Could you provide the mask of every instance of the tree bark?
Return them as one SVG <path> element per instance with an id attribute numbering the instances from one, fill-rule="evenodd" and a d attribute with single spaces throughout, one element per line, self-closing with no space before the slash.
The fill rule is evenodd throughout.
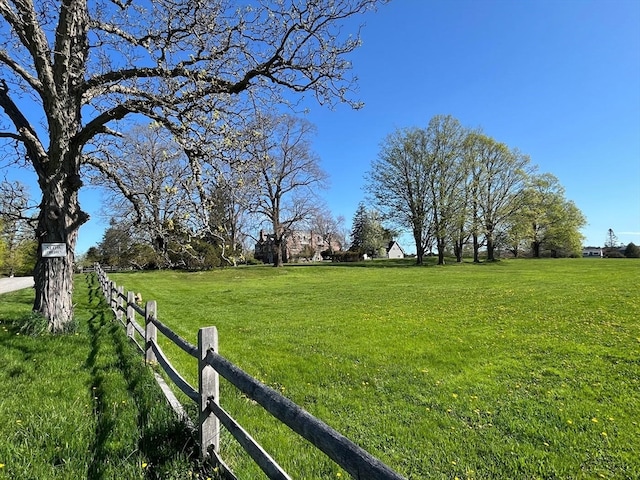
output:
<path id="1" fill-rule="evenodd" d="M 492 235 L 488 233 L 486 235 L 487 257 L 487 261 L 494 261 L 495 259 L 495 247 Z"/>
<path id="2" fill-rule="evenodd" d="M 416 265 L 423 265 L 424 259 L 425 250 L 422 239 L 422 233 L 419 229 L 415 229 L 413 233 L 415 245 L 416 245 Z"/>
<path id="3" fill-rule="evenodd" d="M 77 174 L 67 175 L 56 175 L 50 182 L 41 182 L 43 198 L 36 231 L 38 239 L 38 254 L 34 273 L 35 285 L 35 293 L 34 310 L 48 319 L 49 330 L 53 332 L 63 332 L 69 329 L 73 318 L 73 271 L 75 256 L 75 249 L 79 226 L 89 218 L 79 207 L 77 191 L 80 185 L 73 185 L 73 178 L 78 178 Z M 42 256 L 42 247 L 43 243 L 62 243 L 66 245 L 66 255 L 61 257 L 46 258 Z"/>
<path id="4" fill-rule="evenodd" d="M 445 242 L 444 238 L 439 238 L 437 239 L 438 261 L 438 265 L 445 265 Z"/>
<path id="5" fill-rule="evenodd" d="M 479 252 L 480 244 L 478 236 L 476 233 L 473 233 L 473 262 L 476 263 L 480 263 L 479 256 Z"/>

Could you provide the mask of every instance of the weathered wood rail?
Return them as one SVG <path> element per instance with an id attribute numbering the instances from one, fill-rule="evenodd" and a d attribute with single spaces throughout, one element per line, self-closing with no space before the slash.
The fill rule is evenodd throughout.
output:
<path id="1" fill-rule="evenodd" d="M 400 480 L 404 478 L 382 462 L 278 392 L 255 379 L 218 353 L 218 336 L 216 327 L 201 328 L 198 332 L 198 345 L 193 345 L 180 337 L 157 318 L 157 305 L 155 301 L 147 301 L 143 307 L 137 304 L 134 292 L 124 293 L 124 287 L 118 286 L 108 278 L 107 274 L 97 265 L 95 271 L 104 294 L 117 319 L 126 329 L 127 335 L 145 355 L 146 362 L 160 365 L 169 378 L 185 395 L 199 406 L 199 416 L 196 422 L 189 419 L 181 405 L 160 376 L 155 375 L 170 404 L 183 419 L 192 425 L 197 425 L 201 457 L 206 458 L 212 456 L 230 478 L 236 478 L 219 456 L 220 438 L 220 425 L 225 427 L 270 479 L 287 480 L 292 479 L 263 448 L 220 406 L 219 380 L 221 376 L 275 417 L 324 453 L 354 478 L 360 480 Z M 199 376 L 197 389 L 190 385 L 173 366 L 160 347 L 157 340 L 158 331 L 197 361 Z M 136 320 L 136 314 L 144 319 L 144 328 Z"/>

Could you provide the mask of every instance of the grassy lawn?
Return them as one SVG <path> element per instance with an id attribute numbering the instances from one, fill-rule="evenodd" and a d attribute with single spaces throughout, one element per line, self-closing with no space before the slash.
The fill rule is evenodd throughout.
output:
<path id="1" fill-rule="evenodd" d="M 557 478 L 640 478 L 640 263 L 634 260 L 552 259 L 536 261 L 504 261 L 494 264 L 414 267 L 408 262 L 371 262 L 361 266 L 250 267 L 201 273 L 161 272 L 110 275 L 115 282 L 158 302 L 159 318 L 194 344 L 198 327 L 215 325 L 219 328 L 221 353 L 267 384 L 279 390 L 410 479 Z M 294 478 L 306 479 L 347 477 L 337 467 L 273 421 L 256 405 L 223 382 L 222 404 L 254 435 Z M 242 479 L 263 478 L 229 438 L 224 438 L 222 454 Z M 190 381 L 196 384 L 195 361 L 166 346 L 170 357 Z"/>
<path id="2" fill-rule="evenodd" d="M 144 478 L 186 479 L 198 472 L 198 463 L 189 458 L 188 452 L 193 451 L 193 441 L 168 408 L 152 377 L 130 345 L 121 328 L 111 321 L 112 315 L 84 278 L 78 276 L 76 288 L 76 316 L 79 326 L 75 335 L 31 337 L 24 329 L 25 324 L 34 323 L 30 312 L 33 302 L 33 289 L 0 295 L 0 479 L 140 479 Z"/>

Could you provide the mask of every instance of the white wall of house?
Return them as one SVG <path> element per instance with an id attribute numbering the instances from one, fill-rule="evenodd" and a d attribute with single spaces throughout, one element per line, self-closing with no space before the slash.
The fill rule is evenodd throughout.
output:
<path id="1" fill-rule="evenodd" d="M 397 242 L 393 242 L 389 248 L 387 253 L 387 257 L 390 259 L 403 259 L 405 256 L 404 252 L 400 246 Z"/>

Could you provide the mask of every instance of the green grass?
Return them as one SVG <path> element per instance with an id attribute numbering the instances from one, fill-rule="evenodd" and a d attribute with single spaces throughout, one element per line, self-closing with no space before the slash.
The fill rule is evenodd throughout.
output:
<path id="1" fill-rule="evenodd" d="M 188 454 L 194 451 L 192 438 L 167 406 L 152 376 L 126 338 L 121 328 L 113 322 L 111 313 L 100 300 L 94 284 L 90 289 L 84 277 L 77 277 L 75 311 L 78 329 L 76 334 L 57 336 L 29 336 L 24 327 L 38 324 L 37 319 L 30 312 L 33 301 L 33 289 L 0 295 L 0 466 L 0 478 L 15 479 L 183 479 L 200 471 L 200 466 Z"/>
<path id="2" fill-rule="evenodd" d="M 573 260 L 505 261 L 493 264 L 414 267 L 408 262 L 371 262 L 360 265 L 237 268 L 202 273 L 158 272 L 110 275 L 120 284 L 158 302 L 158 318 L 194 344 L 199 326 L 218 326 L 221 353 L 267 384 L 279 390 L 410 479 L 596 478 L 640 479 L 640 261 L 579 259 Z M 78 335 L 29 337 L 23 326 L 38 322 L 30 313 L 32 290 L 0 295 L 0 465 L 0 479 L 114 479 L 203 477 L 199 464 L 189 457 L 193 441 L 168 410 L 148 371 L 104 306 L 95 288 L 79 275 L 76 287 Z M 295 479 L 349 478 L 347 474 L 223 381 L 222 403 Z M 242 480 L 265 478 L 228 435 L 223 436 L 222 454 Z M 165 350 L 192 384 L 197 385 L 195 361 L 165 343 Z"/>
<path id="3" fill-rule="evenodd" d="M 275 388 L 371 452 L 400 473 L 412 479 L 557 478 L 640 478 L 640 263 L 632 260 L 569 259 L 414 267 L 407 262 L 372 262 L 359 266 L 252 267 L 200 273 L 162 272 L 111 275 L 117 283 L 158 301 L 159 318 L 194 344 L 198 327 L 216 325 L 220 334 L 220 351 L 251 374 Z M 316 452 L 223 382 L 222 403 L 253 434 L 295 479 L 347 477 L 337 466 Z M 242 479 L 262 478 L 230 438 L 224 437 L 222 453 Z M 194 361 L 169 346 L 164 347 L 190 381 L 197 385 Z"/>

